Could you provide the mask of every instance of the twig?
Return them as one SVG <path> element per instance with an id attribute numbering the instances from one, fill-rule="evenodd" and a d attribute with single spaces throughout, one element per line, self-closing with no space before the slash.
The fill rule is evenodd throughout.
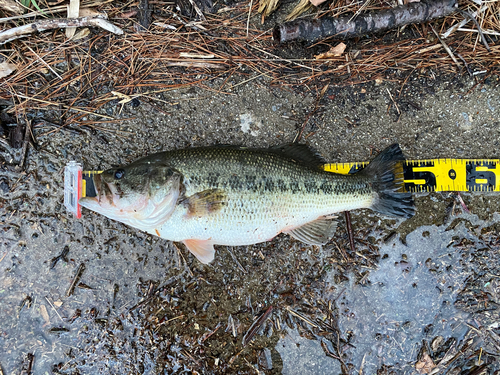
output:
<path id="1" fill-rule="evenodd" d="M 246 34 L 247 38 L 249 34 L 249 26 L 251 14 L 252 9 L 253 5 L 253 0 L 250 0 L 249 10 L 247 20 L 246 30 Z"/>
<path id="2" fill-rule="evenodd" d="M 463 57 L 459 54 L 457 52 L 457 55 L 461 60 L 465 66 L 470 77 L 471 76 L 472 78 L 473 74 L 469 68 L 468 64 L 467 63 Z"/>
<path id="3" fill-rule="evenodd" d="M 0 45 L 26 36 L 36 31 L 40 32 L 52 29 L 74 27 L 91 26 L 100 27 L 110 32 L 121 35 L 123 34 L 123 30 L 102 18 L 102 16 L 94 16 L 92 17 L 83 17 L 72 19 L 55 19 L 41 20 L 36 22 L 13 28 L 1 31 L 0 32 Z"/>
<path id="4" fill-rule="evenodd" d="M 469 20 L 469 16 L 468 18 L 466 18 L 460 22 L 456 24 L 451 27 L 444 33 L 442 35 L 443 38 L 447 38 L 451 33 L 467 24 Z M 480 13 L 486 10 L 488 8 L 486 5 L 482 7 L 477 11 L 473 13 L 472 14 L 473 17 L 476 17 L 478 13 Z"/>
<path id="5" fill-rule="evenodd" d="M 318 328 L 318 326 L 306 318 L 304 317 L 300 314 L 294 311 L 287 307 L 287 309 L 290 313 L 299 318 L 308 324 L 316 328 Z"/>
<path id="6" fill-rule="evenodd" d="M 55 267 L 59 260 L 63 259 L 66 262 L 68 262 L 67 255 L 69 252 L 69 247 L 67 244 L 59 255 L 51 259 L 51 262 L 50 269 L 52 269 Z"/>
<path id="7" fill-rule="evenodd" d="M 458 67 L 460 70 L 461 68 L 461 67 L 450 49 L 447 45 L 441 38 L 434 28 L 433 29 L 432 25 L 429 25 L 431 28 L 433 32 L 441 43 L 442 43 L 443 47 Z"/>
<path id="8" fill-rule="evenodd" d="M 157 326 L 154 331 L 155 333 L 159 330 L 161 326 L 166 324 L 170 322 L 181 318 L 185 316 L 184 315 L 183 313 L 182 315 L 174 317 L 174 318 L 169 319 L 165 321 L 160 322 Z"/>
<path id="9" fill-rule="evenodd" d="M 86 114 L 99 116 L 105 118 L 113 120 L 116 120 L 112 117 L 101 114 L 96 113 L 77 108 L 70 106 L 63 105 L 53 102 L 43 100 L 32 97 L 25 96 L 20 94 L 16 94 L 16 96 L 22 98 L 39 102 L 50 105 L 59 106 L 60 106 L 64 108 L 77 111 L 77 112 L 81 112 Z"/>
<path id="10" fill-rule="evenodd" d="M 30 353 L 28 353 L 27 356 L 28 363 L 28 367 L 26 371 L 26 374 L 28 375 L 32 375 L 32 371 L 35 358 L 34 354 Z"/>
<path id="11" fill-rule="evenodd" d="M 251 341 L 264 322 L 267 320 L 271 313 L 274 307 L 270 306 L 258 319 L 253 322 L 255 323 L 253 323 L 245 334 L 242 340 L 242 345 L 245 346 Z"/>
<path id="12" fill-rule="evenodd" d="M 181 257 L 184 263 L 184 265 L 187 269 L 188 270 L 191 277 L 193 277 L 193 274 L 188 265 L 187 262 L 182 253 L 175 243 L 172 243 L 173 245 L 177 250 L 177 252 Z"/>
<path id="13" fill-rule="evenodd" d="M 200 19 L 200 20 L 205 21 L 206 21 L 206 19 L 203 13 L 198 6 L 195 1 L 191 0 L 189 0 L 190 3 L 193 8 Z M 202 25 L 197 25 L 200 26 Z"/>
<path id="14" fill-rule="evenodd" d="M 81 263 L 78 268 L 76 273 L 66 293 L 67 298 L 68 297 L 72 295 L 76 286 L 80 279 L 85 269 L 85 264 L 83 263 Z"/>
<path id="15" fill-rule="evenodd" d="M 230 254 L 233 260 L 237 265 L 240 270 L 245 274 L 247 274 L 247 272 L 246 270 L 240 263 L 229 247 L 226 248 Z"/>
<path id="16" fill-rule="evenodd" d="M 489 53 L 491 50 L 482 31 L 481 27 L 477 21 L 476 18 L 466 11 L 461 9 L 457 9 L 457 13 L 458 12 L 465 17 L 467 17 L 471 20 L 473 21 L 477 28 L 477 30 L 481 38 L 483 44 Z"/>
<path id="17" fill-rule="evenodd" d="M 48 64 L 32 49 L 25 43 L 23 41 L 23 43 L 25 46 L 27 48 L 50 70 L 61 80 L 63 80 L 63 78 Z"/>
<path id="18" fill-rule="evenodd" d="M 226 68 L 225 64 L 217 64 L 204 62 L 186 61 L 182 61 L 176 62 L 170 61 L 172 62 L 166 62 L 165 65 L 168 66 L 174 66 L 190 68 L 196 68 L 215 69 L 224 69 Z"/>
<path id="19" fill-rule="evenodd" d="M 345 211 L 345 216 L 347 229 L 349 240 L 351 250 L 354 254 L 356 252 L 355 247 L 354 239 L 351 221 L 350 213 L 349 211 Z"/>
<path id="20" fill-rule="evenodd" d="M 466 205 L 460 194 L 460 192 L 457 192 L 457 197 L 460 203 L 462 208 L 466 213 L 470 213 L 470 211 Z"/>
<path id="21" fill-rule="evenodd" d="M 64 321 L 55 307 L 48 298 L 49 297 L 45 297 L 45 298 L 50 305 L 53 309 L 62 322 L 64 323 Z"/>
<path id="22" fill-rule="evenodd" d="M 496 32 L 492 30 L 482 30 L 482 33 L 486 35 L 489 35 L 500 36 L 500 32 Z M 459 28 L 458 31 L 471 32 L 476 33 L 480 32 L 476 29 L 471 29 L 463 28 Z"/>
<path id="23" fill-rule="evenodd" d="M 30 142 L 30 136 L 31 138 L 30 132 L 31 122 L 27 121 L 25 129 L 25 132 L 23 142 L 22 152 L 21 156 L 22 158 L 20 164 L 20 168 L 23 169 L 27 155 L 28 146 Z"/>
<path id="24" fill-rule="evenodd" d="M 27 18 L 32 18 L 41 15 L 60 13 L 67 11 L 67 5 L 61 5 L 59 6 L 52 6 L 49 8 L 44 8 L 39 11 L 35 11 L 31 12 L 21 15 L 3 18 L 0 18 L 0 23 L 5 23 L 13 20 Z M 83 7 L 88 8 L 98 6 L 102 6 L 107 3 L 113 2 L 115 0 L 109 0 L 101 1 L 103 0 L 98 0 L 94 2 L 84 2 L 82 5 Z"/>
<path id="25" fill-rule="evenodd" d="M 394 100 L 391 93 L 390 92 L 388 88 L 386 88 L 387 92 L 388 92 L 389 96 L 393 103 L 398 113 L 398 122 L 399 120 L 399 119 L 401 115 L 401 113 L 396 102 Z"/>

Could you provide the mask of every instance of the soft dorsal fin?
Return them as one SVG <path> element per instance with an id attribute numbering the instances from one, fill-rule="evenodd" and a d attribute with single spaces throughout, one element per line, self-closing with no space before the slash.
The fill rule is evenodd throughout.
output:
<path id="1" fill-rule="evenodd" d="M 182 241 L 188 249 L 201 263 L 206 264 L 210 263 L 214 258 L 215 251 L 212 240 L 205 240 L 189 239 Z"/>
<path id="2" fill-rule="evenodd" d="M 300 241 L 310 245 L 321 245 L 327 243 L 335 232 L 337 223 L 333 218 L 329 217 L 320 217 L 320 218 L 294 229 L 285 232 Z"/>
<path id="3" fill-rule="evenodd" d="M 269 149 L 270 151 L 287 157 L 292 159 L 297 162 L 305 166 L 315 168 L 319 168 L 328 162 L 316 151 L 307 145 L 303 144 L 291 143 L 283 145 L 274 146 Z"/>

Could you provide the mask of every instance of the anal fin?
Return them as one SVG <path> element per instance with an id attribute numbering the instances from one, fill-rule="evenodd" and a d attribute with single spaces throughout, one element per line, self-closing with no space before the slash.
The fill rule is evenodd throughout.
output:
<path id="1" fill-rule="evenodd" d="M 215 251 L 212 240 L 205 240 L 189 239 L 182 241 L 188 249 L 201 263 L 206 264 L 210 263 L 214 258 Z"/>
<path id="2" fill-rule="evenodd" d="M 291 230 L 284 232 L 290 235 L 294 238 L 298 240 L 307 244 L 314 245 L 321 245 L 327 243 L 335 232 L 337 224 L 335 220 L 331 217 L 325 217 L 323 216 L 313 221 Z"/>

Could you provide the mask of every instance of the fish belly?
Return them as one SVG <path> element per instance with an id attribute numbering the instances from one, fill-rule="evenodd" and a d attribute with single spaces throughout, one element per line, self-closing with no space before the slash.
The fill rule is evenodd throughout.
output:
<path id="1" fill-rule="evenodd" d="M 306 196 L 294 196 L 286 194 L 280 196 L 268 197 L 262 196 L 231 199 L 221 211 L 210 215 L 199 217 L 190 216 L 185 209 L 178 207 L 171 217 L 155 234 L 163 238 L 175 241 L 183 241 L 188 239 L 209 240 L 218 245 L 235 246 L 243 246 L 268 241 L 280 233 L 294 229 L 319 218 L 342 211 L 369 207 L 374 199 L 370 196 Z"/>

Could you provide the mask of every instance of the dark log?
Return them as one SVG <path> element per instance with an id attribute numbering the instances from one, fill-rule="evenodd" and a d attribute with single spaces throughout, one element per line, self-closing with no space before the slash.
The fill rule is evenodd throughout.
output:
<path id="1" fill-rule="evenodd" d="M 337 38 L 347 39 L 403 26 L 409 24 L 426 22 L 435 19 L 447 16 L 456 10 L 456 0 L 423 0 L 420 2 L 416 2 L 394 8 L 381 11 L 374 11 L 359 15 L 354 18 L 351 16 L 344 16 L 336 18 L 325 18 L 309 20 L 307 19 L 299 19 L 276 26 L 273 31 L 273 39 L 278 42 L 282 43 L 293 40 L 298 40 L 313 41 L 334 36 Z"/>
<path id="2" fill-rule="evenodd" d="M 138 20 L 138 24 L 136 28 L 140 32 L 147 31 L 149 28 L 152 21 L 152 9 L 150 8 L 149 1 L 147 0 L 141 0 L 139 1 L 137 18 Z"/>

